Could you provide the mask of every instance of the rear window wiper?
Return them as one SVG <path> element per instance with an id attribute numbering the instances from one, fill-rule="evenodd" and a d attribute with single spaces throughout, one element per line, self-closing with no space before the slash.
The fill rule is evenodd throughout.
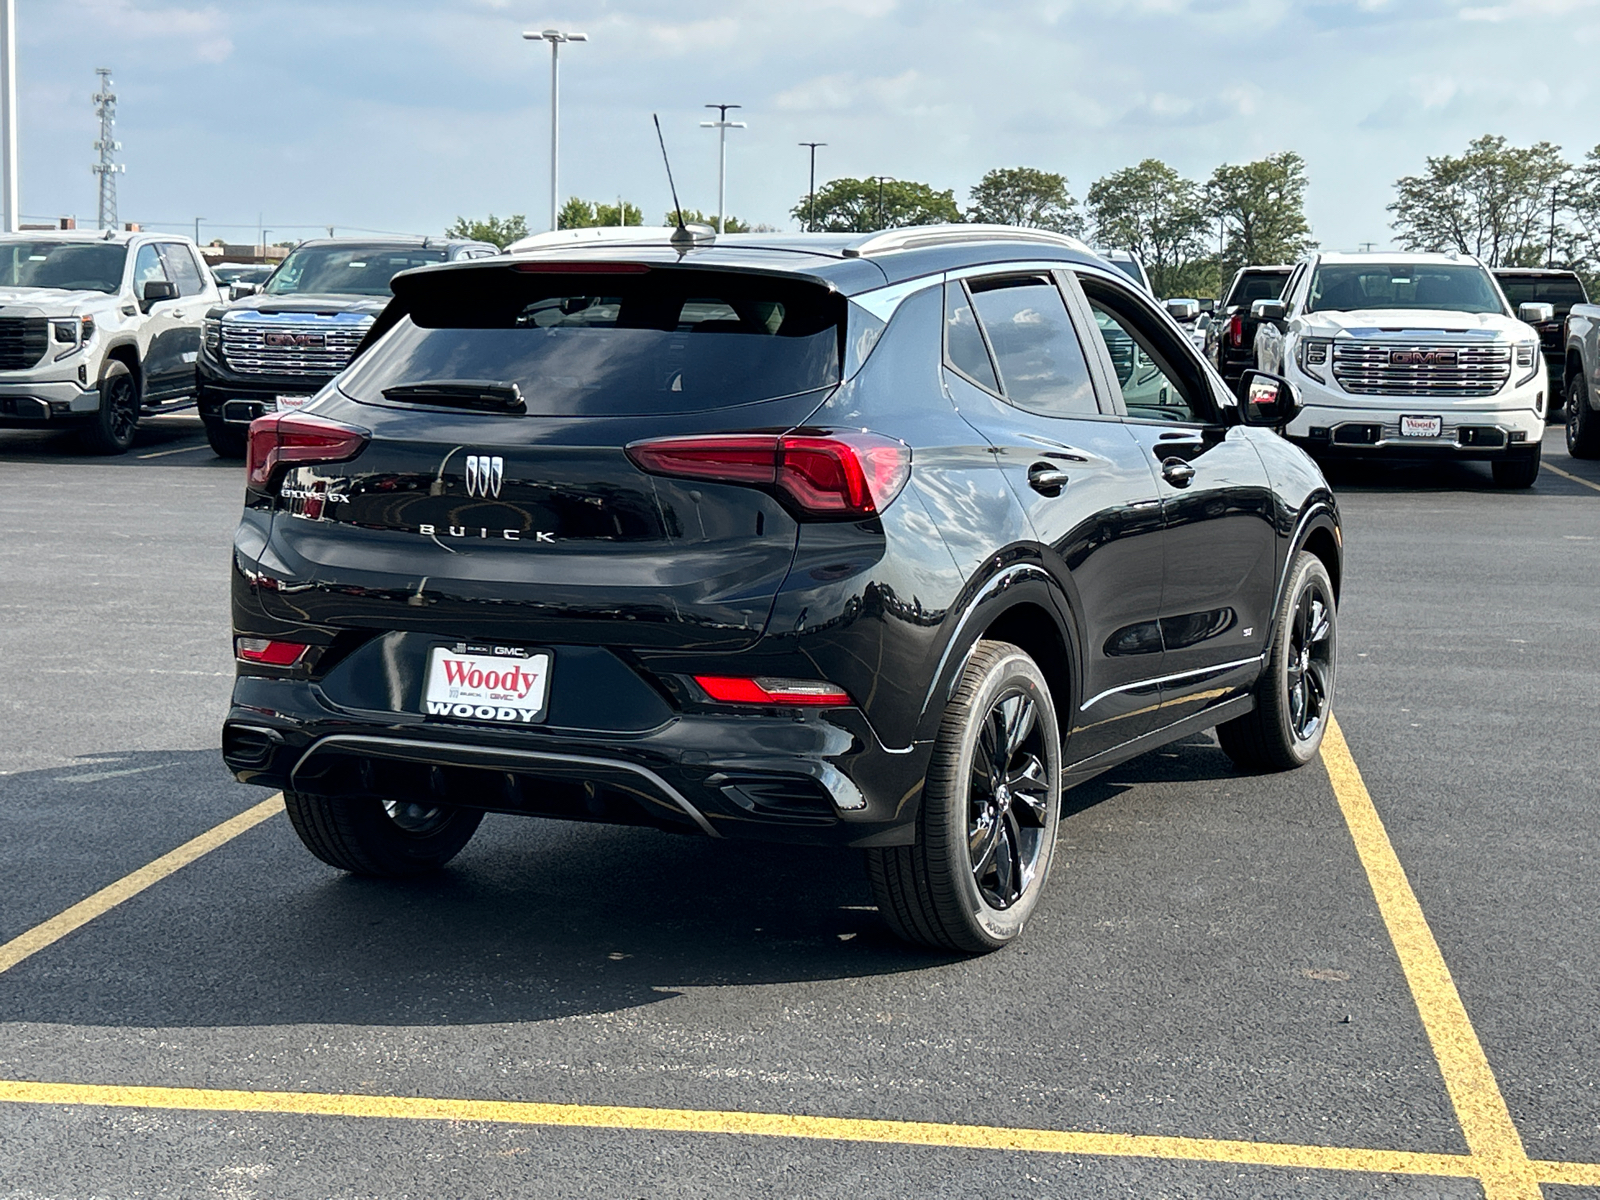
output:
<path id="1" fill-rule="evenodd" d="M 382 389 L 384 398 L 393 402 L 457 408 L 496 413 L 525 414 L 526 406 L 517 384 L 482 380 L 444 380 L 421 383 L 395 385 Z"/>

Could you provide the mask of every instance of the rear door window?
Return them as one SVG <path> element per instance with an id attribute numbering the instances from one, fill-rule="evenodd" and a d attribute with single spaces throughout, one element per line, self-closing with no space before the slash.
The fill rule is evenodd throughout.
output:
<path id="1" fill-rule="evenodd" d="M 846 300 L 820 285 L 789 278 L 689 269 L 606 266 L 580 273 L 524 270 L 523 264 L 417 276 L 403 291 L 408 314 L 349 370 L 340 387 L 358 400 L 382 403 L 385 389 L 403 385 L 472 381 L 517 386 L 530 415 L 623 416 L 709 411 L 827 388 L 839 383 Z"/>
<path id="2" fill-rule="evenodd" d="M 991 347 L 1005 398 L 1021 409 L 1047 416 L 1079 416 L 1099 412 L 1087 361 L 1056 283 L 1047 277 L 1027 276 L 970 281 L 972 303 Z"/>

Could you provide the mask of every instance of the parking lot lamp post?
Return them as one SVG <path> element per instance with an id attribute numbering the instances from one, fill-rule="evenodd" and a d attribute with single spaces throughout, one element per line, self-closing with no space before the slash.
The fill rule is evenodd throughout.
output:
<path id="1" fill-rule="evenodd" d="M 19 228 L 17 143 L 15 35 L 15 0 L 0 0 L 0 77 L 0 140 L 4 140 L 0 152 L 0 190 L 3 194 L 4 232 L 17 232 Z"/>
<path id="2" fill-rule="evenodd" d="M 584 42 L 588 40 L 586 33 L 546 29 L 541 31 L 526 31 L 522 34 L 525 40 L 544 40 L 549 42 L 551 50 L 551 112 L 550 228 L 553 232 L 558 226 L 559 205 L 558 194 L 559 112 L 559 45 L 565 42 Z"/>
<path id="3" fill-rule="evenodd" d="M 726 117 L 727 110 L 743 107 L 737 104 L 706 104 L 705 107 L 719 109 L 719 118 L 715 121 L 701 121 L 701 128 L 717 128 L 719 132 L 719 164 L 718 209 L 716 228 L 718 234 L 724 233 L 725 213 L 726 148 L 726 131 L 731 128 L 747 128 L 744 122 L 729 122 Z"/>
<path id="4" fill-rule="evenodd" d="M 815 165 L 817 148 L 828 144 L 817 142 L 801 142 L 800 146 L 810 148 L 810 166 L 808 198 L 804 231 L 809 232 L 815 231 L 814 213 L 815 191 Z"/>
<path id="5" fill-rule="evenodd" d="M 884 217 L 884 182 L 889 181 L 894 181 L 895 177 L 878 175 L 874 177 L 878 183 L 877 212 L 877 224 L 879 229 L 885 228 Z"/>

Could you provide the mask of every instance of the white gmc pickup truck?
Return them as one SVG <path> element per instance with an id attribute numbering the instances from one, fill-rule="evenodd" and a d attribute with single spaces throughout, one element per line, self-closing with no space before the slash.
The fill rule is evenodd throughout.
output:
<path id="1" fill-rule="evenodd" d="M 1500 487 L 1530 487 L 1538 475 L 1548 387 L 1537 331 L 1528 322 L 1549 319 L 1549 305 L 1527 303 L 1515 315 L 1489 271 L 1474 258 L 1454 255 L 1392 252 L 1379 254 L 1316 253 L 1297 264 L 1281 299 L 1255 301 L 1251 312 L 1263 319 L 1255 342 L 1257 368 L 1288 378 L 1299 390 L 1304 408 L 1284 432 L 1320 460 L 1338 456 L 1488 460 Z"/>

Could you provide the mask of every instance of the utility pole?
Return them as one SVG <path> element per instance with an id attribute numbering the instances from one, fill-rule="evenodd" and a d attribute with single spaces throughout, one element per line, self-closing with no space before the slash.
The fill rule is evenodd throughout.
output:
<path id="1" fill-rule="evenodd" d="M 111 72 L 109 68 L 96 68 L 100 81 L 99 88 L 92 98 L 96 106 L 96 112 L 100 119 L 100 136 L 93 144 L 100 156 L 99 161 L 92 166 L 92 172 L 99 177 L 98 198 L 98 229 L 115 229 L 118 225 L 116 175 L 125 171 L 125 165 L 112 162 L 113 153 L 123 147 L 114 137 L 116 95 L 112 90 Z"/>
<path id="2" fill-rule="evenodd" d="M 878 175 L 873 177 L 878 181 L 877 214 L 877 226 L 880 230 L 885 228 L 884 217 L 884 193 L 883 189 L 885 181 L 894 181 L 895 177 Z"/>
<path id="3" fill-rule="evenodd" d="M 194 217 L 194 241 L 197 247 L 200 245 L 200 228 L 201 222 L 206 218 L 200 217 Z"/>
<path id="4" fill-rule="evenodd" d="M 726 115 L 728 110 L 743 107 L 737 104 L 707 104 L 703 107 L 719 109 L 719 118 L 715 121 L 702 121 L 701 128 L 717 128 L 719 132 L 719 167 L 717 232 L 720 236 L 724 231 L 725 215 L 726 149 L 726 133 L 729 128 L 747 128 L 746 123 L 728 121 Z"/>
<path id="5" fill-rule="evenodd" d="M 817 142 L 801 142 L 800 146 L 809 148 L 810 154 L 810 167 L 807 212 L 805 227 L 806 232 L 815 231 L 814 209 L 815 193 L 815 173 L 816 152 L 817 148 L 828 144 Z"/>
<path id="6" fill-rule="evenodd" d="M 587 33 L 562 31 L 555 29 L 546 29 L 541 31 L 525 31 L 522 36 L 526 40 L 543 40 L 549 42 L 551 50 L 551 111 L 550 230 L 554 232 L 558 228 L 559 205 L 558 165 L 559 157 L 559 45 L 565 42 L 587 42 Z"/>
<path id="7" fill-rule="evenodd" d="M 1551 191 L 1550 222 L 1550 229 L 1547 260 L 1547 267 L 1554 267 L 1554 247 L 1557 205 L 1559 188 L 1559 182 L 1552 184 Z"/>
<path id="8" fill-rule="evenodd" d="M 1364 242 L 1359 244 L 1362 252 L 1366 253 L 1370 253 L 1375 246 L 1375 242 Z"/>
<path id="9" fill-rule="evenodd" d="M 0 190 L 3 194 L 5 232 L 15 232 L 19 229 L 16 94 L 15 29 L 15 0 L 0 0 L 0 82 L 0 142 Z"/>

